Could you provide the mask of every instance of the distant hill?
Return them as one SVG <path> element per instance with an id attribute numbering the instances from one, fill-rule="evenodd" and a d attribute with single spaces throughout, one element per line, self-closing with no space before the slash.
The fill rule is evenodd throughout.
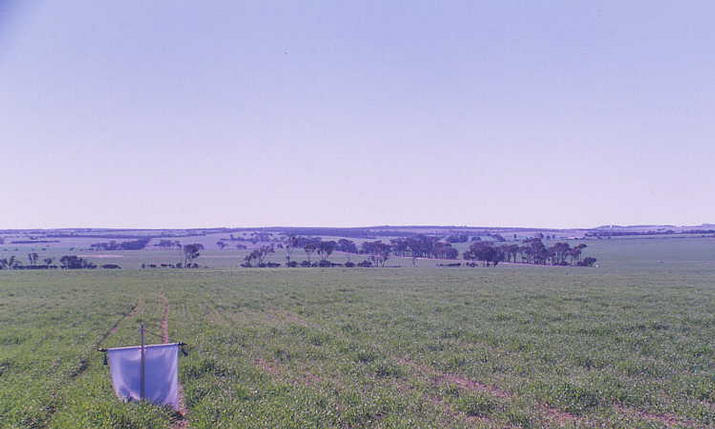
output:
<path id="1" fill-rule="evenodd" d="M 40 243 L 49 240 L 76 238 L 109 239 L 174 238 L 187 237 L 195 237 L 218 234 L 237 234 L 255 232 L 311 236 L 330 236 L 374 239 L 382 237 L 408 236 L 419 234 L 435 235 L 466 234 L 474 236 L 501 234 L 513 236 L 532 236 L 541 234 L 555 238 L 571 238 L 640 235 L 701 234 L 715 234 L 715 224 L 703 224 L 692 226 L 658 225 L 604 225 L 591 228 L 551 228 L 505 227 L 455 226 L 431 225 L 385 225 L 365 227 L 285 227 L 281 226 L 229 228 L 224 227 L 208 228 L 163 229 L 87 228 L 34 229 L 10 229 L 0 230 L 0 237 Z"/>

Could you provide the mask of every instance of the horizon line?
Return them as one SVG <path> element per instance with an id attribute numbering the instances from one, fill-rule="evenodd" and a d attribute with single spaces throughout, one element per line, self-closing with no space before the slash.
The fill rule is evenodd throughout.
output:
<path id="1" fill-rule="evenodd" d="M 131 231 L 143 231 L 182 230 L 186 231 L 207 230 L 243 230 L 276 229 L 367 229 L 394 228 L 443 228 L 466 229 L 494 229 L 517 230 L 587 230 L 607 228 L 637 228 L 656 227 L 685 228 L 715 226 L 715 223 L 702 223 L 697 225 L 693 224 L 606 224 L 588 227 L 580 226 L 565 227 L 509 226 L 479 226 L 465 225 L 415 224 L 393 225 L 388 224 L 378 225 L 350 226 L 299 226 L 291 225 L 242 226 L 168 227 L 137 227 L 115 226 L 91 226 L 57 227 L 6 228 L 0 228 L 0 232 L 11 232 L 79 230 Z"/>

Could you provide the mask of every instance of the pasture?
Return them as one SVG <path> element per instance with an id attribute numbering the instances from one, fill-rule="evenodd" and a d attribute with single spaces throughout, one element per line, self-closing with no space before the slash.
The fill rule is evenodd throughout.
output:
<path id="1" fill-rule="evenodd" d="M 480 427 L 491 428 L 514 427 L 713 427 L 715 423 L 715 365 L 712 357 L 715 334 L 715 240 L 695 239 L 612 240 L 589 243 L 591 253 L 600 260 L 600 268 L 525 266 L 502 264 L 495 268 L 439 268 L 425 261 L 414 267 L 397 259 L 389 261 L 402 268 L 343 269 L 236 269 L 240 254 L 209 250 L 200 262 L 213 268 L 188 270 L 0 271 L 0 428 L 170 428 L 317 427 Z M 159 339 L 166 328 L 170 339 L 190 343 L 190 356 L 181 358 L 180 370 L 187 420 L 166 409 L 145 404 L 123 404 L 114 397 L 106 368 L 96 348 L 136 344 L 140 319 Z M 145 257 L 159 257 L 163 251 L 142 251 L 126 256 L 135 265 Z"/>

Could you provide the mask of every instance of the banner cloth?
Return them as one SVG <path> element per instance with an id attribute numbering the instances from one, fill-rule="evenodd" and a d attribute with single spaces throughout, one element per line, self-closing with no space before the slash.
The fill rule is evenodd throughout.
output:
<path id="1" fill-rule="evenodd" d="M 150 345 L 145 346 L 145 400 L 160 405 L 167 405 L 178 411 L 178 363 L 179 343 Z M 141 371 L 141 346 L 131 347 L 113 348 L 107 350 L 112 382 L 116 396 L 125 401 L 140 401 L 141 383 L 140 377 Z"/>

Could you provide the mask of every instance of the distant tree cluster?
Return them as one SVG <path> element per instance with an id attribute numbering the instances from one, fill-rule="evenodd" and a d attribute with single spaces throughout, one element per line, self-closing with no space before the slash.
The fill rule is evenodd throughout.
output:
<path id="1" fill-rule="evenodd" d="M 254 263 L 259 267 L 266 267 L 265 258 L 270 254 L 276 252 L 273 246 L 264 245 L 257 249 L 255 249 L 247 255 L 244 259 L 243 267 L 253 267 Z M 275 266 L 279 266 L 281 264 L 273 264 L 269 263 L 269 265 Z"/>
<path id="2" fill-rule="evenodd" d="M 98 266 L 92 262 L 80 257 L 73 255 L 65 255 L 60 258 L 60 267 L 63 269 L 94 269 Z"/>
<path id="3" fill-rule="evenodd" d="M 217 247 L 222 250 L 229 247 L 231 242 L 249 242 L 255 244 L 259 242 L 261 238 L 266 238 L 262 236 L 254 236 L 250 238 L 238 237 L 231 234 L 228 238 L 224 237 L 219 239 L 216 243 Z M 235 244 L 234 248 L 241 249 L 245 249 L 248 247 L 243 244 Z"/>
<path id="4" fill-rule="evenodd" d="M 174 268 L 179 269 L 184 268 L 183 263 L 179 262 L 174 264 L 172 263 L 164 263 L 156 264 L 152 263 L 148 264 L 142 263 L 141 266 L 142 269 L 150 268 L 154 269 L 155 268 Z M 193 268 L 191 267 L 186 267 L 189 268 Z"/>
<path id="5" fill-rule="evenodd" d="M 14 256 L 0 259 L 0 270 L 42 270 L 62 268 L 63 269 L 96 269 L 97 265 L 90 261 L 75 255 L 68 255 L 62 256 L 59 261 L 60 266 L 53 264 L 55 258 L 47 257 L 40 260 L 40 256 L 37 253 L 34 252 L 27 254 L 28 264 L 23 264 L 21 260 Z M 101 268 L 108 269 L 122 268 L 117 264 L 104 264 Z"/>
<path id="6" fill-rule="evenodd" d="M 288 235 L 279 243 L 275 245 L 263 246 L 255 249 L 245 256 L 241 266 L 246 267 L 279 267 L 281 264 L 273 262 L 266 262 L 265 259 L 270 253 L 274 253 L 276 248 L 280 248 L 284 249 L 286 260 L 285 267 L 326 267 L 345 266 L 349 267 L 357 265 L 349 261 L 344 265 L 331 262 L 329 258 L 336 251 L 340 251 L 353 254 L 359 253 L 359 249 L 353 241 L 345 239 L 341 239 L 337 241 L 329 240 L 323 240 L 319 237 L 308 237 L 304 236 Z M 304 252 L 306 259 L 300 262 L 293 259 L 295 250 L 301 250 Z M 376 252 L 373 258 L 377 265 L 381 259 Z M 318 261 L 313 260 L 314 255 L 318 255 Z"/>
<path id="7" fill-rule="evenodd" d="M 446 237 L 445 240 L 450 243 L 464 243 L 469 241 L 469 236 L 466 234 L 453 234 Z"/>
<path id="8" fill-rule="evenodd" d="M 413 265 L 417 258 L 452 259 L 457 259 L 459 255 L 458 249 L 452 247 L 450 243 L 442 241 L 437 237 L 422 235 L 417 235 L 413 237 L 401 238 L 391 240 L 391 246 L 393 253 L 397 256 L 413 258 Z"/>
<path id="9" fill-rule="evenodd" d="M 183 245 L 184 260 L 183 267 L 188 268 L 198 268 L 198 264 L 194 261 L 200 256 L 200 252 L 205 248 L 202 244 L 198 243 L 191 244 Z"/>
<path id="10" fill-rule="evenodd" d="M 116 250 L 140 250 L 144 249 L 150 240 L 150 238 L 141 238 L 141 239 L 119 242 L 112 240 L 108 242 L 104 242 L 94 243 L 89 246 L 93 250 L 107 251 Z"/>
<path id="11" fill-rule="evenodd" d="M 540 238 L 531 238 L 523 241 L 521 246 L 516 244 L 506 245 L 494 245 L 490 242 L 474 242 L 463 255 L 463 259 L 471 261 L 481 261 L 486 266 L 495 266 L 500 262 L 504 261 L 518 263 L 545 265 L 564 265 L 593 266 L 597 260 L 592 257 L 581 259 L 582 251 L 588 246 L 582 243 L 572 248 L 569 243 L 558 242 L 548 248 Z"/>
<path id="12" fill-rule="evenodd" d="M 592 266 L 598 261 L 592 257 L 581 257 L 586 244 L 572 246 L 566 242 L 556 242 L 548 246 L 541 240 L 545 238 L 541 233 L 520 242 L 502 243 L 505 239 L 499 234 L 488 233 L 470 237 L 465 234 L 437 235 L 418 234 L 392 239 L 388 242 L 381 240 L 369 240 L 359 243 L 343 238 L 336 240 L 324 240 L 320 237 L 282 235 L 277 239 L 269 233 L 256 233 L 250 236 L 262 240 L 273 240 L 270 244 L 252 248 L 243 259 L 241 267 L 278 267 L 282 265 L 269 260 L 270 255 L 276 253 L 276 249 L 284 249 L 287 267 L 384 267 L 391 256 L 411 258 L 414 265 L 420 257 L 442 260 L 456 260 L 461 253 L 451 243 L 470 243 L 469 247 L 461 255 L 467 266 L 495 266 L 502 262 L 548 265 Z M 13 255 L 0 260 L 0 269 L 47 269 L 51 268 L 74 269 L 91 269 L 98 268 L 95 263 L 75 255 L 65 255 L 58 261 L 59 265 L 53 265 L 53 258 L 46 258 L 41 261 L 37 253 L 32 252 L 27 255 L 27 265 Z M 162 239 L 153 246 L 165 248 L 181 248 L 184 258 L 182 262 L 163 264 L 142 264 L 142 268 L 199 268 L 197 261 L 204 249 L 203 244 L 197 243 L 183 245 L 177 240 Z M 112 240 L 105 243 L 94 243 L 91 248 L 97 250 L 133 250 L 145 247 L 150 239 L 143 238 L 124 242 Z M 347 262 L 342 264 L 329 261 L 335 251 L 347 254 Z M 221 248 L 226 247 L 230 242 L 247 241 L 233 236 L 229 239 L 220 239 L 217 244 Z M 305 255 L 306 260 L 298 261 L 293 259 L 296 250 Z M 363 255 L 364 259 L 359 262 L 351 262 L 351 255 Z M 104 264 L 100 268 L 109 269 L 122 268 L 115 264 Z M 463 266 L 458 262 L 438 265 L 448 267 Z M 236 244 L 237 249 L 246 248 L 244 244 Z"/>
<path id="13" fill-rule="evenodd" d="M 390 245 L 378 240 L 376 241 L 366 241 L 361 244 L 360 249 L 360 253 L 369 255 L 367 260 L 373 265 L 383 267 L 390 256 L 393 248 Z M 364 261 L 362 266 L 365 266 Z"/>
<path id="14" fill-rule="evenodd" d="M 15 269 L 22 265 L 22 262 L 20 261 L 13 255 L 5 258 L 0 259 L 0 269 L 10 270 Z"/>
<path id="15" fill-rule="evenodd" d="M 249 239 L 253 244 L 257 244 L 259 242 L 268 242 L 272 241 L 273 238 L 272 233 L 260 231 L 256 232 L 252 232 Z"/>
<path id="16" fill-rule="evenodd" d="M 177 240 L 161 239 L 159 242 L 154 244 L 154 247 L 158 247 L 166 249 L 177 248 L 182 248 L 181 242 Z"/>
<path id="17" fill-rule="evenodd" d="M 149 268 L 175 268 L 179 269 L 184 268 L 198 268 L 199 266 L 196 260 L 200 257 L 202 249 L 204 251 L 204 246 L 199 243 L 194 243 L 181 246 L 178 241 L 174 242 L 167 240 L 162 240 L 158 245 L 165 241 L 167 243 L 163 247 L 173 247 L 177 245 L 181 248 L 184 256 L 183 262 L 154 264 L 154 263 L 147 264 L 143 263 L 141 266 L 142 269 Z"/>
<path id="18" fill-rule="evenodd" d="M 329 267 L 336 266 L 355 267 L 384 267 L 391 255 L 399 257 L 411 257 L 415 265 L 418 258 L 453 260 L 459 258 L 459 251 L 448 242 L 468 242 L 469 236 L 449 236 L 443 239 L 439 237 L 420 234 L 414 236 L 392 239 L 389 244 L 379 240 L 362 242 L 358 247 L 353 241 L 345 239 L 325 241 L 318 237 L 287 236 L 281 244 L 285 250 L 287 267 Z M 588 257 L 581 260 L 581 254 L 586 245 L 582 243 L 572 248 L 568 243 L 558 242 L 547 248 L 542 241 L 543 236 L 524 240 L 521 244 L 497 244 L 506 241 L 503 236 L 496 234 L 487 234 L 489 240 L 483 241 L 478 237 L 462 255 L 468 266 L 475 266 L 480 262 L 485 266 L 495 266 L 504 261 L 508 262 L 547 265 L 568 265 L 591 266 L 596 262 L 596 258 Z M 254 250 L 244 258 L 243 267 L 275 267 L 281 264 L 265 262 L 266 255 L 276 252 L 274 246 L 263 246 Z M 329 262 L 330 255 L 336 250 L 351 254 L 359 254 L 367 256 L 362 262 L 354 263 L 349 260 L 344 265 Z M 292 259 L 295 249 L 302 249 L 307 259 L 299 262 Z M 441 266 L 461 266 L 461 262 Z M 312 261 L 316 253 L 319 261 Z"/>
<path id="19" fill-rule="evenodd" d="M 295 249 L 302 249 L 306 256 L 308 265 L 311 261 L 312 255 L 317 253 L 320 261 L 327 261 L 332 253 L 336 250 L 352 253 L 357 253 L 357 248 L 353 242 L 348 240 L 342 239 L 337 242 L 332 240 L 324 241 L 318 237 L 307 237 L 291 235 L 287 237 L 283 245 L 285 252 L 288 266 L 296 266 L 292 262 L 292 256 Z"/>
<path id="20" fill-rule="evenodd" d="M 358 248 L 354 242 L 350 240 L 344 239 L 340 239 L 337 241 L 337 245 L 335 250 L 347 253 L 358 253 Z"/>

